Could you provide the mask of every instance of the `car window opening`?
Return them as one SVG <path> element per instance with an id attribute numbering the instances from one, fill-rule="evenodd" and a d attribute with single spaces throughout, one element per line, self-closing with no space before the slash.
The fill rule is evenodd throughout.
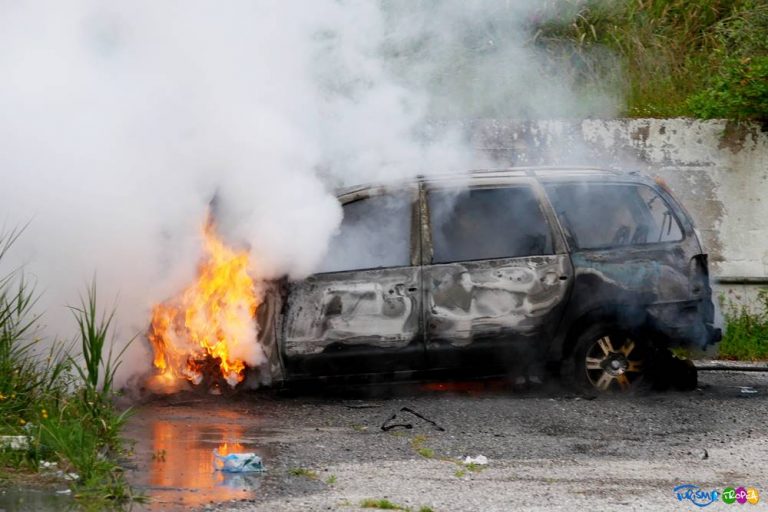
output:
<path id="1" fill-rule="evenodd" d="M 343 205 L 343 219 L 338 231 L 329 243 L 329 248 L 317 272 L 322 273 L 405 266 L 409 266 L 410 260 L 411 196 L 407 191 L 365 197 Z"/>
<path id="2" fill-rule="evenodd" d="M 482 188 L 462 190 L 444 189 L 430 191 L 428 196 L 433 244 L 433 263 L 509 258 L 553 254 L 551 231 L 537 199 L 529 187 L 505 187 L 501 188 Z"/>
<path id="3" fill-rule="evenodd" d="M 604 184 L 570 183 L 566 184 L 547 185 L 546 189 L 551 198 L 560 221 L 567 233 L 570 245 L 580 249 L 599 249 L 619 246 L 638 245 L 678 241 L 684 239 L 679 221 L 665 200 L 649 186 L 633 184 Z"/>

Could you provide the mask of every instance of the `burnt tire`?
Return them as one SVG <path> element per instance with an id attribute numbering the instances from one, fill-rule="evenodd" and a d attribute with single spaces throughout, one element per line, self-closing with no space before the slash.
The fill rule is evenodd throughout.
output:
<path id="1" fill-rule="evenodd" d="M 649 346 L 647 342 L 629 332 L 607 324 L 595 324 L 580 334 L 575 343 L 570 364 L 569 380 L 580 390 L 590 392 L 627 392 L 632 391 L 643 385 L 649 365 Z"/>

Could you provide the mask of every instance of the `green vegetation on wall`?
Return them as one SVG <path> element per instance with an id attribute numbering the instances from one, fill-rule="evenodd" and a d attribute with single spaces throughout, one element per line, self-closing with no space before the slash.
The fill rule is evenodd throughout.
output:
<path id="1" fill-rule="evenodd" d="M 590 0 L 583 2 L 568 0 L 553 0 L 546 5 L 561 14 L 541 24 L 536 35 L 536 43 L 546 48 L 568 46 L 574 55 L 580 55 L 584 60 L 595 59 L 594 48 L 605 48 L 617 55 L 621 63 L 626 106 L 624 115 L 636 117 L 694 116 L 704 118 L 724 117 L 734 119 L 768 120 L 768 0 Z"/>

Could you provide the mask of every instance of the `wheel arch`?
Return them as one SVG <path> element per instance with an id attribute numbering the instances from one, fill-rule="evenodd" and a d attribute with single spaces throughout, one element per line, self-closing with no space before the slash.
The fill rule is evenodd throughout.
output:
<path id="1" fill-rule="evenodd" d="M 598 323 L 615 325 L 627 330 L 635 331 L 640 330 L 646 331 L 649 325 L 647 313 L 644 308 L 623 304 L 605 304 L 584 313 L 571 322 L 563 339 L 561 351 L 561 361 L 566 360 L 572 356 L 575 345 L 580 335 L 592 326 Z"/>

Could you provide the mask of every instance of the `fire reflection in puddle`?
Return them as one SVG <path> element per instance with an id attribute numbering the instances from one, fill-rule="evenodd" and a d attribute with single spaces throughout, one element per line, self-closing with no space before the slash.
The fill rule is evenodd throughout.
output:
<path id="1" fill-rule="evenodd" d="M 264 475 L 256 473 L 227 473 L 215 470 L 213 450 L 217 449 L 220 454 L 239 452 L 255 452 L 268 463 L 268 454 L 260 445 L 259 439 L 263 432 L 258 425 L 258 418 L 216 408 L 212 411 L 209 403 L 198 409 L 194 407 L 144 407 L 131 421 L 125 436 L 137 442 L 134 450 L 136 466 L 127 476 L 136 488 L 145 491 L 151 501 L 144 508 L 151 510 L 178 510 L 231 500 L 253 499 Z"/>

